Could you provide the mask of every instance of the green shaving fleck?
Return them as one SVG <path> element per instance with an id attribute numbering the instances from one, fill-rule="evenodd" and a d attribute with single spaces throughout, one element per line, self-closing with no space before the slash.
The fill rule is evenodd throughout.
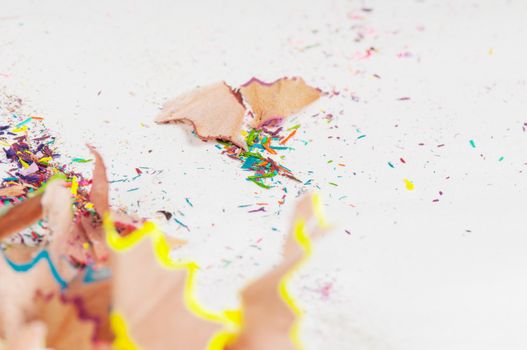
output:
<path id="1" fill-rule="evenodd" d="M 302 125 L 299 124 L 297 124 L 287 129 L 287 131 L 288 131 L 292 130 L 297 129 Z"/>
<path id="2" fill-rule="evenodd" d="M 255 179 L 249 179 L 248 177 L 248 180 L 263 188 L 268 189 L 272 188 L 270 187 L 272 186 L 265 185 L 264 183 L 260 182 Z"/>
<path id="3" fill-rule="evenodd" d="M 250 147 L 255 143 L 255 139 L 257 139 L 260 134 L 261 130 L 252 129 L 248 135 L 246 139 L 246 142 L 249 147 Z"/>
<path id="4" fill-rule="evenodd" d="M 87 163 L 92 161 L 92 159 L 86 159 L 78 158 L 74 158 L 73 157 L 72 162 L 81 163 Z"/>

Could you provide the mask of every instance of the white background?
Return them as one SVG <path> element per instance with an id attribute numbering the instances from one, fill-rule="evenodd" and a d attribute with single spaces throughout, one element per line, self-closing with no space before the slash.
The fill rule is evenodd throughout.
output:
<path id="1" fill-rule="evenodd" d="M 90 157 L 83 144 L 89 142 L 98 147 L 107 160 L 112 180 L 128 179 L 112 184 L 112 204 L 152 219 L 158 209 L 168 210 L 189 227 L 190 233 L 174 222 L 165 225 L 167 232 L 190 241 L 174 256 L 195 258 L 203 268 L 199 278 L 199 298 L 210 307 L 224 308 L 237 306 L 236 291 L 279 261 L 281 243 L 286 232 L 294 200 L 302 191 L 318 189 L 325 200 L 328 216 L 337 226 L 333 235 L 318 244 L 314 258 L 296 277 L 293 289 L 307 313 L 301 334 L 310 349 L 527 349 L 527 300 L 526 207 L 527 134 L 521 127 L 527 120 L 527 1 L 14 1 L 0 0 L 0 99 L 5 102 L 10 94 L 23 98 L 22 112 L 43 117 L 58 138 L 64 163 L 75 157 Z M 298 74 L 310 84 L 340 95 L 322 99 L 286 125 L 302 124 L 283 162 L 305 181 L 313 178 L 312 185 L 299 185 L 284 179 L 272 190 L 263 190 L 246 180 L 239 163 L 220 154 L 214 143 L 202 143 L 182 126 L 157 126 L 151 121 L 166 100 L 201 84 L 224 80 L 236 87 L 254 76 L 267 81 Z M 266 213 L 247 213 L 259 202 L 269 202 Z M 139 166 L 153 168 L 133 181 Z M 285 186 L 288 192 L 284 207 L 277 206 Z M 405 189 L 404 177 L 416 184 L 412 192 Z M 91 164 L 81 167 L 89 173 Z"/>

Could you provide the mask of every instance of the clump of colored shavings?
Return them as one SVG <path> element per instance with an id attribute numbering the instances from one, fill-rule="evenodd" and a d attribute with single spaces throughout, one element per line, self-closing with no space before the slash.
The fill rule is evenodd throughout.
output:
<path id="1" fill-rule="evenodd" d="M 54 175 L 61 174 L 65 176 L 73 198 L 74 213 L 76 217 L 88 216 L 95 220 L 100 220 L 93 209 L 93 205 L 89 200 L 88 188 L 91 183 L 91 179 L 86 179 L 81 173 L 68 169 L 66 165 L 62 165 L 58 160 L 60 156 L 55 146 L 55 139 L 41 121 L 43 119 L 32 117 L 26 118 L 15 115 L 7 116 L 4 113 L 3 118 L 5 124 L 0 125 L 0 141 L 3 151 L 0 160 L 7 165 L 3 167 L 3 176 L 0 180 L 0 211 L 5 210 L 9 207 L 18 203 L 29 197 Z M 10 238 L 11 243 L 19 243 L 31 245 L 38 245 L 43 241 L 48 229 L 45 220 L 39 220 L 37 223 Z"/>
<path id="2" fill-rule="evenodd" d="M 293 175 L 292 171 L 272 158 L 282 151 L 291 149 L 291 147 L 285 145 L 295 134 L 299 125 L 292 131 L 287 134 L 282 134 L 283 128 L 277 125 L 276 119 L 263 125 L 256 129 L 252 129 L 247 135 L 245 140 L 247 145 L 247 151 L 230 143 L 220 142 L 224 147 L 223 153 L 234 159 L 242 161 L 242 169 L 253 172 L 247 179 L 262 188 L 267 189 L 274 187 L 272 184 L 273 179 L 278 175 L 287 177 L 296 181 L 300 181 Z"/>

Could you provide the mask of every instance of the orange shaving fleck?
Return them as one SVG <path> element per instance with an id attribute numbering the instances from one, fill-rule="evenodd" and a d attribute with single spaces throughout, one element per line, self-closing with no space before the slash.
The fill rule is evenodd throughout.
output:
<path id="1" fill-rule="evenodd" d="M 280 142 L 281 146 L 282 145 L 286 144 L 289 140 L 291 138 L 296 134 L 297 129 L 296 129 L 292 131 L 286 138 L 281 141 Z"/>
<path id="2" fill-rule="evenodd" d="M 270 149 L 270 144 L 271 138 L 268 138 L 266 143 L 263 145 L 266 150 L 270 153 L 274 155 L 278 154 L 277 153 L 276 151 L 271 148 Z"/>

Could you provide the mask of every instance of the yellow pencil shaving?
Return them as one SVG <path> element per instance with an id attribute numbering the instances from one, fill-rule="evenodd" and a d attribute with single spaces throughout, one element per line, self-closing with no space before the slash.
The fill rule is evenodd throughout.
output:
<path id="1" fill-rule="evenodd" d="M 122 238 L 117 231 L 108 213 L 104 217 L 103 222 L 106 233 L 107 244 L 113 249 L 118 252 L 125 251 L 131 248 L 146 237 L 150 238 L 156 259 L 161 266 L 171 269 L 185 269 L 187 273 L 184 288 L 183 299 L 188 310 L 198 317 L 208 321 L 222 324 L 224 329 L 215 334 L 209 343 L 208 350 L 223 348 L 217 347 L 221 342 L 231 338 L 233 333 L 239 328 L 231 314 L 222 312 L 216 313 L 208 310 L 200 304 L 195 294 L 195 287 L 196 275 L 199 268 L 198 264 L 192 261 L 175 261 L 170 258 L 170 247 L 164 235 L 153 222 L 145 222 L 142 226 L 126 236 Z M 120 328 L 121 339 L 127 338 L 128 343 L 134 343 L 127 335 L 126 328 Z M 118 323 L 125 326 L 125 320 L 121 318 Z"/>
<path id="2" fill-rule="evenodd" d="M 289 293 L 288 286 L 294 275 L 311 257 L 313 248 L 311 238 L 306 232 L 306 221 L 302 219 L 298 219 L 294 224 L 293 236 L 295 241 L 303 251 L 303 255 L 297 263 L 284 274 L 279 283 L 278 288 L 278 293 L 285 304 L 292 310 L 296 317 L 294 322 L 290 330 L 289 335 L 292 343 L 297 350 L 304 350 L 305 347 L 300 338 L 299 333 L 300 327 L 303 317 L 303 312 L 294 297 Z M 320 228 L 327 229 L 331 227 L 326 220 L 320 196 L 317 194 L 311 194 L 311 202 L 314 215 Z M 234 334 L 223 343 L 223 347 L 214 348 L 213 350 L 220 350 L 235 340 L 238 334 Z M 243 329 L 243 310 L 239 316 L 240 328 Z"/>

